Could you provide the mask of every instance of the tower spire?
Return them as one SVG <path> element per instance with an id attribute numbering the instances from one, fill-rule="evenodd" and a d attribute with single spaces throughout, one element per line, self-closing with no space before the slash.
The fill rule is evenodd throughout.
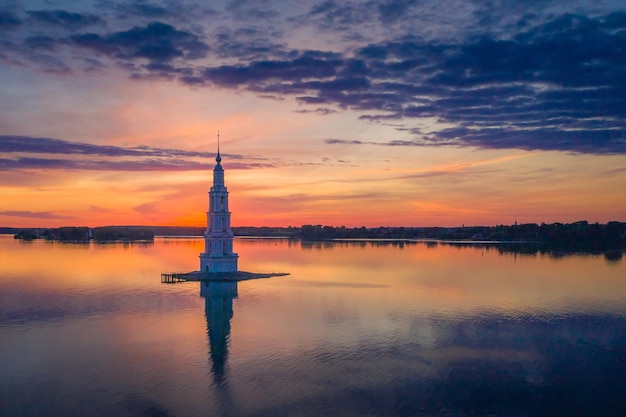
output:
<path id="1" fill-rule="evenodd" d="M 217 132 L 217 151 L 216 162 L 219 164 L 221 161 L 220 151 L 219 140 L 220 138 L 219 133 L 219 129 Z"/>

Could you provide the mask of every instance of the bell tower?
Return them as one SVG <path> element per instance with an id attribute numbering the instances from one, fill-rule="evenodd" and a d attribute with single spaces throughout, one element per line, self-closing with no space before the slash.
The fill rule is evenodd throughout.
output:
<path id="1" fill-rule="evenodd" d="M 218 133 L 218 143 L 216 161 L 217 163 L 213 171 L 213 185 L 209 192 L 209 210 L 207 213 L 207 228 L 204 234 L 205 246 L 205 250 L 200 255 L 201 272 L 234 272 L 238 270 L 238 255 L 233 252 L 233 235 L 230 223 L 231 214 L 228 207 L 228 192 L 224 182 L 224 171 L 221 165 L 222 160 L 219 147 L 219 131 Z"/>

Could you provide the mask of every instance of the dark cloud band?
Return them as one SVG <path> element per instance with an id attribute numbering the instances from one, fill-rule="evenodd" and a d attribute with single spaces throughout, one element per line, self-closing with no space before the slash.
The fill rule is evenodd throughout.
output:
<path id="1" fill-rule="evenodd" d="M 34 169 L 61 170 L 100 170 L 123 171 L 176 171 L 207 170 L 212 167 L 215 154 L 208 152 L 200 152 L 143 146 L 129 147 L 105 146 L 74 142 L 50 138 L 38 138 L 19 136 L 0 136 L 0 153 L 5 157 L 0 159 L 0 169 L 5 170 Z M 257 162 L 243 162 L 243 156 L 235 154 L 223 154 L 231 161 L 228 165 L 229 169 L 248 169 L 273 166 L 272 164 L 257 158 Z"/>
<path id="2" fill-rule="evenodd" d="M 147 146 L 125 147 L 97 145 L 85 143 L 67 141 L 58 139 L 20 136 L 0 135 L 0 152 L 7 153 L 25 153 L 48 154 L 81 155 L 90 155 L 116 157 L 127 156 L 168 157 L 176 156 L 193 157 L 214 157 L 215 153 L 189 151 L 173 149 L 157 148 Z M 238 155 L 232 155 L 231 158 L 242 158 Z"/>
<path id="3" fill-rule="evenodd" d="M 48 211 L 40 211 L 36 212 L 30 211 L 18 211 L 11 210 L 7 211 L 0 211 L 0 216 L 21 217 L 27 218 L 46 219 L 70 219 L 73 217 L 61 215 Z"/>
<path id="4" fill-rule="evenodd" d="M 75 28 L 98 24 L 104 24 L 104 20 L 100 17 L 93 14 L 88 14 L 74 13 L 62 10 L 42 10 L 38 11 L 27 11 L 28 16 L 36 23 L 41 24 L 65 27 L 70 27 Z"/>

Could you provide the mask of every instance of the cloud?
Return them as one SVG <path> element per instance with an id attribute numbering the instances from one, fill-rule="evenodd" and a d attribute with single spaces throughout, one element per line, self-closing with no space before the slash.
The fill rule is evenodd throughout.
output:
<path id="1" fill-rule="evenodd" d="M 109 20 L 116 23 L 123 22 L 133 22 L 134 24 L 155 22 L 155 20 L 175 25 L 185 24 L 196 29 L 201 29 L 201 21 L 214 20 L 224 19 L 224 13 L 213 8 L 206 2 L 191 2 L 183 0 L 148 1 L 142 0 L 123 0 L 119 1 L 105 0 L 96 0 L 93 5 Z"/>
<path id="2" fill-rule="evenodd" d="M 501 149 L 509 147 L 514 143 L 516 148 L 527 150 L 552 150 L 569 151 L 579 153 L 609 154 L 626 153 L 626 136 L 623 130 L 599 128 L 595 129 L 585 128 L 570 130 L 565 130 L 559 127 L 549 128 L 537 128 L 530 131 L 512 131 L 502 128 L 486 128 L 474 130 L 462 127 L 457 129 L 444 129 L 431 138 L 427 138 L 426 142 L 454 144 L 459 145 L 479 146 L 483 148 Z"/>
<path id="3" fill-rule="evenodd" d="M 378 5 L 379 17 L 382 22 L 386 24 L 392 23 L 402 19 L 407 15 L 407 12 L 417 4 L 417 0 L 387 0 Z"/>
<path id="4" fill-rule="evenodd" d="M 138 212 L 144 216 L 150 217 L 154 217 L 159 212 L 158 207 L 159 209 L 159 202 L 148 202 L 150 203 L 145 203 L 136 206 L 132 209 Z"/>
<path id="5" fill-rule="evenodd" d="M 210 12 L 236 24 L 220 22 L 209 30 L 186 22 L 184 3 L 117 2 L 100 8 L 126 11 L 136 16 L 132 27 L 106 33 L 77 31 L 62 38 L 45 28 L 64 20 L 87 21 L 88 13 L 53 11 L 29 12 L 29 17 L 45 23 L 19 40 L 4 40 L 5 50 L 0 59 L 14 65 L 34 65 L 46 71 L 67 75 L 76 68 L 94 70 L 112 64 L 127 70 L 133 79 L 162 79 L 180 82 L 189 86 L 251 91 L 261 97 L 291 97 L 301 104 L 318 110 L 301 109 L 297 112 L 331 113 L 322 109 L 340 109 L 356 112 L 360 121 L 372 123 L 394 122 L 394 127 L 408 137 L 388 144 L 392 146 L 457 146 L 551 150 L 597 154 L 626 154 L 626 53 L 626 11 L 614 11 L 602 1 L 596 6 L 582 5 L 571 14 L 557 1 L 532 2 L 533 7 L 517 2 L 441 2 L 404 0 L 326 1 L 286 10 L 281 2 L 230 1 L 222 12 Z M 327 50 L 317 50 L 310 41 L 307 49 L 294 47 L 302 40 L 290 34 L 313 29 L 322 42 L 332 37 Z M 0 12 L 0 27 L 20 25 L 19 14 Z M 427 132 L 415 126 L 423 125 L 423 118 L 437 123 Z M 109 20 L 105 28 L 127 25 L 132 16 L 113 25 Z M 99 58 L 97 65 L 85 64 L 95 53 Z"/>
<path id="6" fill-rule="evenodd" d="M 307 14 L 298 18 L 299 22 L 308 21 L 313 23 L 320 28 L 324 30 L 343 31 L 347 31 L 357 26 L 368 23 L 372 20 L 372 16 L 376 16 L 374 2 L 366 2 L 362 3 L 353 1 L 337 2 L 331 0 L 313 5 Z"/>
<path id="7" fill-rule="evenodd" d="M 102 207 L 94 205 L 89 205 L 89 210 L 93 212 L 100 213 L 106 213 L 115 212 L 115 209 Z"/>
<path id="8" fill-rule="evenodd" d="M 33 153 L 81 155 L 91 155 L 117 157 L 124 156 L 139 156 L 162 157 L 180 156 L 193 157 L 215 157 L 214 153 L 161 148 L 157 148 L 146 146 L 124 147 L 101 145 L 67 141 L 58 139 L 34 137 L 3 135 L 0 135 L 0 152 L 9 153 Z M 240 159 L 241 155 L 228 155 L 229 158 Z"/>
<path id="9" fill-rule="evenodd" d="M 418 147 L 431 146 L 429 143 L 422 140 L 401 140 L 379 141 L 346 140 L 340 139 L 327 139 L 323 142 L 330 145 L 366 145 L 385 146 L 392 147 L 399 146 Z"/>
<path id="10" fill-rule="evenodd" d="M 136 26 L 129 30 L 112 33 L 104 36 L 96 33 L 89 33 L 77 34 L 70 36 L 70 41 L 79 46 L 97 53 L 119 59 L 129 60 L 144 58 L 154 62 L 169 62 L 176 58 L 191 60 L 202 58 L 206 56 L 209 46 L 202 42 L 197 35 L 190 32 L 178 30 L 173 26 L 162 22 L 152 22 L 144 27 Z"/>
<path id="11" fill-rule="evenodd" d="M 306 114 L 309 113 L 315 113 L 321 115 L 326 115 L 330 114 L 337 113 L 337 110 L 332 109 L 328 108 L 318 108 L 313 110 L 305 109 L 296 110 L 293 112 L 298 113 Z"/>
<path id="12" fill-rule="evenodd" d="M 57 48 L 57 40 L 49 36 L 45 36 L 35 36 L 29 37 L 24 40 L 24 44 L 31 50 L 40 50 L 49 51 L 53 50 Z"/>
<path id="13" fill-rule="evenodd" d="M 11 28 L 19 26 L 23 23 L 19 17 L 13 13 L 8 11 L 4 11 L 0 10 L 0 30 L 4 28 Z"/>
<path id="14" fill-rule="evenodd" d="M 297 99 L 305 104 L 334 105 L 348 109 L 375 112 L 361 117 L 373 121 L 390 119 L 399 120 L 410 126 L 410 119 L 436 118 L 443 123 L 457 126 L 425 134 L 417 129 L 409 129 L 418 139 L 389 144 L 412 146 L 472 146 L 488 148 L 508 148 L 554 150 L 601 154 L 626 153 L 626 58 L 619 52 L 626 43 L 626 13 L 617 12 L 597 18 L 574 15 L 563 15 L 504 39 L 496 39 L 487 34 L 467 39 L 461 43 L 431 44 L 410 36 L 366 46 L 357 50 L 353 56 L 334 55 L 332 68 L 320 80 L 320 74 L 292 71 L 293 61 L 254 62 L 228 69 L 229 78 L 213 70 L 206 70 L 203 75 L 212 83 L 224 86 L 235 85 L 257 91 L 297 95 Z"/>
<path id="15" fill-rule="evenodd" d="M 0 159 L 0 168 L 7 170 L 25 169 L 64 170 L 85 170 L 108 171 L 176 171 L 211 170 L 214 163 L 194 161 L 185 159 L 171 158 L 147 158 L 136 160 L 125 161 L 105 160 L 76 160 L 61 158 L 38 158 L 20 157 L 13 159 Z M 269 163 L 247 163 L 236 162 L 232 163 L 228 163 L 228 169 L 249 169 L 273 167 L 276 165 Z"/>
<path id="16" fill-rule="evenodd" d="M 124 147 L 88 144 L 49 138 L 38 138 L 18 136 L 0 136 L 0 152 L 7 157 L 0 159 L 0 168 L 4 170 L 40 169 L 55 170 L 101 170 L 124 171 L 173 171 L 210 170 L 214 163 L 209 159 L 216 157 L 214 153 L 144 146 Z M 262 167 L 270 167 L 275 166 L 261 158 L 253 158 L 257 162 L 245 162 L 243 155 L 231 154 L 222 154 L 228 161 L 228 169 L 252 169 Z"/>
<path id="17" fill-rule="evenodd" d="M 302 90 L 307 87 L 301 83 L 299 87 L 295 83 L 308 79 L 321 79 L 334 76 L 343 63 L 340 54 L 330 52 L 306 50 L 308 51 L 293 51 L 289 59 L 283 60 L 272 60 L 254 61 L 250 63 L 241 65 L 226 65 L 204 69 L 200 75 L 200 79 L 211 84 L 229 87 L 246 86 L 250 89 L 265 92 L 276 92 L 280 90 L 287 94 Z"/>
<path id="18" fill-rule="evenodd" d="M 99 7 L 106 9 L 111 8 L 117 12 L 117 17 L 122 18 L 131 18 L 144 17 L 152 19 L 158 18 L 159 19 L 165 18 L 175 13 L 175 11 L 154 3 L 150 3 L 142 0 L 130 2 L 119 2 L 103 1 L 99 3 Z"/>
<path id="19" fill-rule="evenodd" d="M 267 197 L 269 196 L 255 196 L 255 202 L 260 207 L 280 207 L 281 213 L 287 213 L 309 207 L 311 203 L 322 203 L 327 204 L 337 202 L 351 201 L 355 204 L 359 205 L 369 201 L 390 201 L 394 198 L 392 193 L 380 191 L 382 192 L 360 193 L 356 193 L 348 194 L 344 193 L 315 195 L 313 194 L 295 193 L 287 195 Z"/>
<path id="20" fill-rule="evenodd" d="M 367 144 L 371 144 L 374 142 L 365 142 L 358 140 L 351 140 L 331 139 L 326 139 L 324 142 L 327 144 L 335 145 L 336 144 L 343 144 L 356 145 Z"/>
<path id="21" fill-rule="evenodd" d="M 92 14 L 87 14 L 75 13 L 62 10 L 42 10 L 38 11 L 26 11 L 33 23 L 51 25 L 63 27 L 78 28 L 96 24 L 103 24 L 104 20 L 99 16 Z"/>
<path id="22" fill-rule="evenodd" d="M 73 217 L 60 215 L 53 212 L 47 211 L 40 211 L 36 212 L 30 211 L 14 211 L 8 210 L 10 211 L 0 211 L 0 215 L 4 216 L 19 217 L 31 218 L 46 219 L 70 219 Z"/>
<path id="23" fill-rule="evenodd" d="M 251 26 L 246 26 L 236 29 L 232 29 L 229 27 L 220 27 L 213 35 L 213 39 L 216 44 L 216 53 L 219 58 L 236 58 L 246 60 L 256 60 L 265 59 L 268 57 L 283 57 L 287 54 L 286 49 L 286 44 L 282 42 L 276 42 L 275 39 L 280 38 L 280 33 L 273 28 L 267 29 Z"/>
<path id="24" fill-rule="evenodd" d="M 617 168 L 606 171 L 605 172 L 603 175 L 604 177 L 608 177 L 616 175 L 619 175 L 626 172 L 626 167 L 619 167 L 621 168 Z"/>
<path id="25" fill-rule="evenodd" d="M 208 170 L 212 167 L 209 163 L 205 163 L 171 158 L 167 159 L 163 158 L 158 159 L 154 158 L 147 158 L 139 160 L 125 161 L 97 160 L 78 160 L 54 158 L 35 158 L 22 157 L 14 159 L 0 159 L 0 166 L 4 169 L 52 169 L 75 170 L 93 170 L 116 171 L 178 171 L 201 170 Z"/>
<path id="26" fill-rule="evenodd" d="M 271 8 L 271 6 L 266 2 L 260 2 L 245 0 L 232 0 L 226 5 L 225 9 L 235 20 L 268 20 L 280 16 L 280 12 Z"/>

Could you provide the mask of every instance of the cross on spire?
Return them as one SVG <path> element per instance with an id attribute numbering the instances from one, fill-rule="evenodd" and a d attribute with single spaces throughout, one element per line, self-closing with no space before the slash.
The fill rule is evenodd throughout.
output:
<path id="1" fill-rule="evenodd" d="M 218 140 L 217 147 L 217 151 L 216 162 L 219 164 L 221 161 L 220 151 L 219 142 L 220 137 L 219 134 L 219 129 L 217 132 L 217 142 Z"/>

